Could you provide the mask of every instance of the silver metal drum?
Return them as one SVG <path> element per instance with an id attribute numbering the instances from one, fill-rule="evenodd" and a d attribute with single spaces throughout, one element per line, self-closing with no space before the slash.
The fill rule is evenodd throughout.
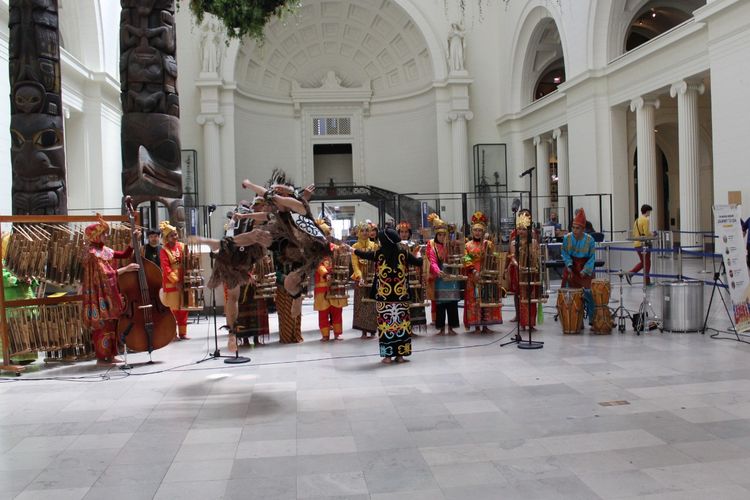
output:
<path id="1" fill-rule="evenodd" d="M 701 331 L 704 320 L 704 283 L 700 281 L 677 281 L 658 285 L 662 288 L 663 329 L 672 332 L 682 332 Z"/>

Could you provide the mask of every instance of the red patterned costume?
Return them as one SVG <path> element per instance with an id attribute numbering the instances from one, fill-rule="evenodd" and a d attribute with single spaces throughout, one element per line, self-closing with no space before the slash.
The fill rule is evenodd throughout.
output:
<path id="1" fill-rule="evenodd" d="M 483 259 L 487 252 L 494 252 L 494 246 L 491 241 L 483 239 L 487 226 L 487 217 L 481 212 L 477 211 L 472 216 L 471 221 L 472 239 L 465 243 L 465 269 L 468 277 L 464 294 L 464 312 L 463 321 L 465 328 L 478 327 L 485 327 L 496 324 L 503 324 L 501 307 L 480 307 L 481 289 L 479 282 Z"/>
<path id="2" fill-rule="evenodd" d="M 527 209 L 519 210 L 516 220 L 516 230 L 511 234 L 510 261 L 507 270 L 509 277 L 509 290 L 515 295 L 514 300 L 516 307 L 516 312 L 520 328 L 534 327 L 536 323 L 537 307 L 535 300 L 541 298 L 541 287 L 535 284 L 529 285 L 525 283 L 538 283 L 540 279 L 538 263 L 539 257 L 539 242 L 535 233 L 533 232 L 531 214 Z M 525 268 L 522 272 L 520 268 Z"/>
<path id="3" fill-rule="evenodd" d="M 85 230 L 86 237 L 89 242 L 89 248 L 84 257 L 84 267 L 82 287 L 83 303 L 83 323 L 92 329 L 92 337 L 96 358 L 103 361 L 112 360 L 118 353 L 118 341 L 116 337 L 117 322 L 124 310 L 125 305 L 120 294 L 117 278 L 117 267 L 113 265 L 115 259 L 126 259 L 132 256 L 133 250 L 130 246 L 124 251 L 116 251 L 104 245 L 104 240 L 109 230 L 109 226 L 102 218 L 98 223 L 89 225 Z"/>

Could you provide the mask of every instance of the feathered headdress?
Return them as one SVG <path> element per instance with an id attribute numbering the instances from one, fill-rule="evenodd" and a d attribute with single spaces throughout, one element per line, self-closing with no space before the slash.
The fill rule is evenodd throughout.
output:
<path id="1" fill-rule="evenodd" d="M 102 218 L 101 214 L 97 213 L 96 215 L 98 222 L 88 225 L 85 229 L 85 236 L 89 242 L 99 243 L 101 239 L 102 235 L 108 233 L 110 228 L 109 224 Z"/>
<path id="2" fill-rule="evenodd" d="M 481 227 L 483 230 L 487 228 L 488 220 L 485 214 L 480 211 L 475 211 L 471 218 L 471 226 L 473 230 L 476 227 Z"/>

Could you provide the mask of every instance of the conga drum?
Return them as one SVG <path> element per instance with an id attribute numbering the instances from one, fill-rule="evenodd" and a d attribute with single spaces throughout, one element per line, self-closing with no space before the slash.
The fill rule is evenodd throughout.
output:
<path id="1" fill-rule="evenodd" d="M 602 279 L 592 279 L 591 290 L 595 307 L 591 330 L 597 334 L 610 334 L 613 326 L 612 315 L 609 307 L 610 289 L 610 285 L 609 281 Z"/>
<path id="2" fill-rule="evenodd" d="M 583 324 L 584 308 L 583 293 L 583 289 L 577 288 L 562 288 L 558 291 L 557 308 L 560 322 L 563 330 L 563 334 L 580 334 Z"/>

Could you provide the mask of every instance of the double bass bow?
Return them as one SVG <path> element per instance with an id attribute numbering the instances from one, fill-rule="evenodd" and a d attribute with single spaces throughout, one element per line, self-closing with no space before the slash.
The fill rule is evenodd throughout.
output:
<path id="1" fill-rule="evenodd" d="M 150 261 L 143 258 L 141 253 L 140 242 L 135 233 L 136 228 L 133 203 L 130 196 L 126 196 L 125 201 L 131 230 L 132 244 L 136 261 L 139 266 L 137 273 L 123 273 L 118 276 L 118 284 L 121 292 L 125 298 L 125 311 L 119 321 L 117 331 L 124 337 L 126 346 L 133 351 L 150 353 L 169 344 L 175 336 L 176 330 L 176 322 L 170 310 L 162 304 L 159 298 L 159 290 L 162 284 L 162 278 L 160 268 Z"/>

